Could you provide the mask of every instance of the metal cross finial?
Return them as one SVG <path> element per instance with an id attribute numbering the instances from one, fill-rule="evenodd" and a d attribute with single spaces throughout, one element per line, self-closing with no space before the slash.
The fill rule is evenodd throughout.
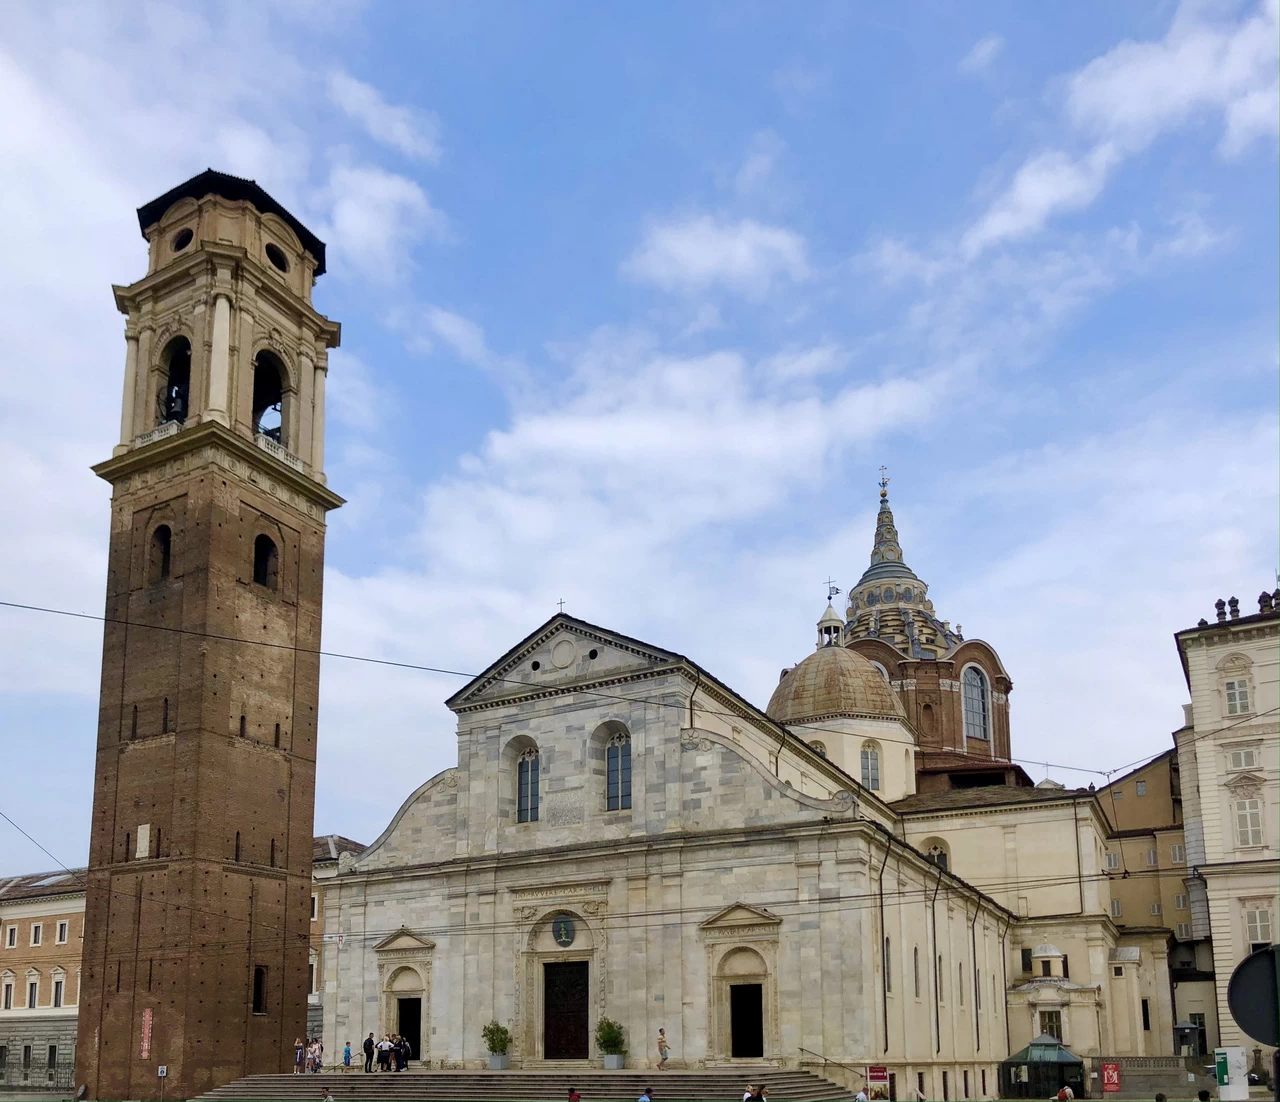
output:
<path id="1" fill-rule="evenodd" d="M 558 608 L 560 613 L 562 613 L 565 605 L 565 601 L 561 598 L 558 602 Z"/>
<path id="2" fill-rule="evenodd" d="M 887 476 L 887 468 L 883 464 L 879 469 L 881 476 L 879 484 L 882 491 L 886 490 L 890 480 Z"/>
<path id="3" fill-rule="evenodd" d="M 834 596 L 838 595 L 841 591 L 834 583 L 834 579 L 829 577 L 826 582 L 828 589 L 828 596 L 829 602 Z"/>

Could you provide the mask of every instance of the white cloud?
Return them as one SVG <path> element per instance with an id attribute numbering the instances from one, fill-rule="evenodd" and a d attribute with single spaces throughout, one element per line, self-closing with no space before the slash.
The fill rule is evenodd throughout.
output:
<path id="1" fill-rule="evenodd" d="M 1176 257 L 1194 257 L 1217 248 L 1231 237 L 1230 232 L 1213 229 L 1197 212 L 1186 212 L 1176 216 L 1172 221 L 1175 230 L 1172 236 L 1158 243 L 1157 249 L 1164 254 Z"/>
<path id="2" fill-rule="evenodd" d="M 624 265 L 624 271 L 637 279 L 650 282 L 668 291 L 700 292 L 718 285 L 751 297 L 760 297 L 778 282 L 804 280 L 810 275 L 804 238 L 793 231 L 747 219 L 736 221 L 706 215 L 652 225 L 639 248 Z"/>
<path id="3" fill-rule="evenodd" d="M 428 235 L 440 241 L 448 238 L 448 221 L 414 180 L 372 165 L 336 165 L 332 170 L 327 191 L 330 209 L 330 222 L 327 230 L 329 243 L 335 254 L 334 271 L 341 272 L 344 265 L 351 269 L 351 273 L 383 283 L 398 280 L 409 267 L 412 247 Z"/>
<path id="4" fill-rule="evenodd" d="M 979 39 L 969 52 L 960 62 L 958 68 L 962 73 L 975 74 L 986 70 L 1003 49 L 1004 40 L 1000 35 L 992 34 Z"/>
<path id="5" fill-rule="evenodd" d="M 785 149 L 785 144 L 775 131 L 767 130 L 755 134 L 747 155 L 733 180 L 735 189 L 740 195 L 748 196 L 760 191 L 773 174 L 778 160 Z"/>
<path id="6" fill-rule="evenodd" d="M 807 348 L 782 352 L 765 359 L 760 366 L 765 375 L 778 383 L 800 382 L 839 371 L 848 363 L 848 356 L 838 345 L 829 343 Z"/>
<path id="7" fill-rule="evenodd" d="M 410 157 L 436 161 L 440 157 L 439 122 L 434 115 L 414 108 L 391 105 L 385 102 L 378 90 L 340 70 L 336 70 L 329 74 L 327 88 L 330 99 L 348 116 L 361 125 L 372 138 Z"/>
<path id="8" fill-rule="evenodd" d="M 1067 82 L 1065 118 L 1076 133 L 1093 144 L 1080 154 L 1054 148 L 1031 155 L 964 237 L 963 250 L 971 258 L 991 246 L 1020 239 L 1041 230 L 1054 215 L 1086 208 L 1100 195 L 1110 175 L 1122 161 L 1146 148 L 1159 136 L 1202 115 L 1220 115 L 1226 128 L 1219 148 L 1224 155 L 1237 155 L 1258 137 L 1277 131 L 1280 108 L 1275 74 L 1280 53 L 1277 22 L 1280 0 L 1263 0 L 1242 21 L 1214 23 L 1203 18 L 1210 9 L 1188 0 L 1179 10 L 1164 38 L 1154 41 L 1121 43 L 1073 74 Z"/>

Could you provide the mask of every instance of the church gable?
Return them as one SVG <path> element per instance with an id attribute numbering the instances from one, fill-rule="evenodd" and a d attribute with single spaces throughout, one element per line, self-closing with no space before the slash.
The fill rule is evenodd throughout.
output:
<path id="1" fill-rule="evenodd" d="M 424 952 L 435 949 L 435 943 L 428 938 L 424 938 L 403 926 L 373 947 L 375 952 L 382 953 Z"/>
<path id="2" fill-rule="evenodd" d="M 560 613 L 523 640 L 452 697 L 445 703 L 457 713 L 535 695 L 567 691 L 574 686 L 621 680 L 679 668 L 686 660 L 681 656 L 570 617 Z"/>
<path id="3" fill-rule="evenodd" d="M 780 917 L 764 909 L 740 902 L 735 902 L 699 924 L 699 928 L 706 931 L 717 931 L 731 928 L 758 927 L 763 931 L 779 926 L 782 921 Z"/>

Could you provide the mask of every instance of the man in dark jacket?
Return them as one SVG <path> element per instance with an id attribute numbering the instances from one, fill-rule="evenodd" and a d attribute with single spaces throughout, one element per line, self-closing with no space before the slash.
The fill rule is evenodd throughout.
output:
<path id="1" fill-rule="evenodd" d="M 371 1073 L 375 1050 L 374 1034 L 371 1032 L 364 1041 L 362 1046 L 365 1058 L 365 1062 L 364 1069 L 366 1073 Z"/>

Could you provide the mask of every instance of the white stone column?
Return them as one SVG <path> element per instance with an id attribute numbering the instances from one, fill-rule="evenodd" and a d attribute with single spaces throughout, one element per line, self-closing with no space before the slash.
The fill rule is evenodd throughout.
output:
<path id="1" fill-rule="evenodd" d="M 327 372 L 327 365 L 318 363 L 315 369 L 313 393 L 313 411 L 311 433 L 311 465 L 316 478 L 323 482 L 325 418 L 325 384 Z"/>
<path id="2" fill-rule="evenodd" d="M 135 396 L 137 384 L 138 346 L 138 332 L 127 327 L 125 335 L 126 339 L 126 357 L 121 416 L 121 427 L 119 444 L 115 450 L 115 454 L 120 454 L 130 446 L 134 438 Z"/>
<path id="3" fill-rule="evenodd" d="M 209 373 L 209 398 L 204 417 L 229 426 L 230 422 L 228 413 L 230 366 L 230 298 L 224 293 L 218 293 L 215 297 L 211 354 Z"/>

